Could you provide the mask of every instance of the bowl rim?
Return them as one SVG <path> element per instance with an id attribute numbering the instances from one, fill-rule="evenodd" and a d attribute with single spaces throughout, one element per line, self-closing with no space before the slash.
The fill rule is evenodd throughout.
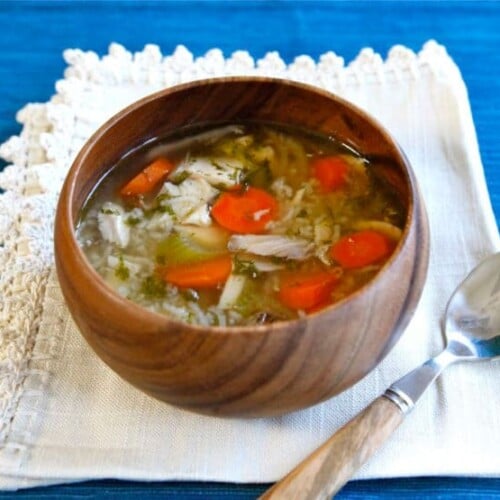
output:
<path id="1" fill-rule="evenodd" d="M 412 221 L 417 211 L 418 187 L 416 177 L 411 164 L 403 150 L 395 139 L 381 123 L 362 108 L 330 91 L 305 83 L 282 78 L 259 76 L 229 76 L 200 79 L 168 87 L 143 97 L 119 110 L 103 123 L 85 142 L 72 162 L 65 179 L 58 200 L 55 217 L 54 240 L 57 267 L 57 229 L 63 216 L 69 227 L 61 227 L 71 236 L 68 240 L 75 259 L 89 272 L 99 292 L 115 307 L 126 308 L 129 314 L 143 317 L 157 325 L 159 329 L 163 329 L 168 325 L 175 325 L 183 330 L 207 334 L 207 331 L 216 335 L 233 335 L 237 334 L 256 335 L 283 329 L 290 325 L 299 324 L 329 314 L 352 302 L 375 286 L 390 269 L 399 255 L 409 236 Z M 318 94 L 336 102 L 353 112 L 376 128 L 399 156 L 400 162 L 405 167 L 402 172 L 408 187 L 408 202 L 406 218 L 401 237 L 390 256 L 370 280 L 352 293 L 320 310 L 294 319 L 277 321 L 272 323 L 256 325 L 204 325 L 182 321 L 161 313 L 152 311 L 121 295 L 108 285 L 97 271 L 90 263 L 77 240 L 76 231 L 78 221 L 73 219 L 72 203 L 76 192 L 76 180 L 87 157 L 96 143 L 100 140 L 119 122 L 139 108 L 155 100 L 202 85 L 222 84 L 233 82 L 260 84 L 269 82 L 296 88 L 302 91 Z M 100 176 L 101 180 L 113 167 L 112 166 Z M 92 195 L 91 190 L 86 199 Z"/>

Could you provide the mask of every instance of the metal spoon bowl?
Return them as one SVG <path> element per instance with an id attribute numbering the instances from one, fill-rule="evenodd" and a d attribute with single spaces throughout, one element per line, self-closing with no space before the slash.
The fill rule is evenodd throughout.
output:
<path id="1" fill-rule="evenodd" d="M 444 327 L 447 343 L 446 348 L 439 354 L 394 383 L 378 398 L 352 420 L 340 429 L 327 441 L 261 497 L 267 499 L 298 499 L 302 500 L 330 498 L 351 478 L 354 473 L 385 441 L 399 425 L 427 388 L 448 365 L 460 361 L 471 361 L 498 358 L 500 354 L 500 252 L 483 260 L 465 279 L 457 288 L 451 297 L 446 308 Z"/>

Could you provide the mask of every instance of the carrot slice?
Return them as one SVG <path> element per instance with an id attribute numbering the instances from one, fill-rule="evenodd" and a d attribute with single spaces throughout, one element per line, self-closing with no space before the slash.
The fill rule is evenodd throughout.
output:
<path id="1" fill-rule="evenodd" d="M 259 233 L 264 231 L 267 223 L 276 217 L 278 210 L 278 204 L 274 197 L 265 191 L 254 187 L 250 187 L 245 190 L 225 192 L 217 199 L 212 208 L 211 213 L 214 219 L 223 227 L 237 233 Z"/>
<path id="2" fill-rule="evenodd" d="M 213 288 L 225 282 L 231 273 L 232 267 L 232 260 L 229 254 L 212 259 L 180 265 L 164 269 L 161 273 L 164 280 L 181 288 Z"/>
<path id="3" fill-rule="evenodd" d="M 150 164 L 121 188 L 120 193 L 123 196 L 134 196 L 149 193 L 163 180 L 167 177 L 170 172 L 174 169 L 174 165 L 168 160 L 164 158 L 158 158 Z"/>
<path id="4" fill-rule="evenodd" d="M 395 245 L 384 235 L 374 230 L 365 230 L 347 235 L 339 239 L 332 247 L 330 253 L 331 257 L 345 268 L 357 268 L 378 262 L 388 256 Z"/>
<path id="5" fill-rule="evenodd" d="M 323 271 L 318 271 L 313 273 L 285 275 L 281 278 L 280 285 L 279 298 L 283 304 L 292 309 L 302 309 L 308 311 L 320 305 L 326 305 L 329 301 L 331 293 L 338 279 L 339 275 Z"/>
<path id="6" fill-rule="evenodd" d="M 326 192 L 334 191 L 341 188 L 346 184 L 349 166 L 343 158 L 339 156 L 331 156 L 327 157 L 321 157 L 313 160 L 311 166 L 314 177 L 319 181 L 321 191 Z"/>

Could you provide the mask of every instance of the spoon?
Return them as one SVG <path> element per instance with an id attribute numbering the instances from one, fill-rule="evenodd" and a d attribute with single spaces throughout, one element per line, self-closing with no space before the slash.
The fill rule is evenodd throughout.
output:
<path id="1" fill-rule="evenodd" d="M 441 373 L 446 367 L 455 362 L 491 359 L 500 356 L 500 252 L 486 258 L 468 275 L 451 296 L 446 309 L 444 328 L 447 340 L 446 348 L 439 354 L 397 381 L 352 420 L 345 425 L 280 481 L 262 495 L 260 499 L 293 499 L 308 500 L 329 498 L 336 493 L 388 438 L 399 425 L 427 388 Z"/>

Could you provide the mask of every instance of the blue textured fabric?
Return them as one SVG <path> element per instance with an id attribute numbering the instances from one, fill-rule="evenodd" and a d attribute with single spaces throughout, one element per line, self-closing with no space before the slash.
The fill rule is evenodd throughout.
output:
<path id="1" fill-rule="evenodd" d="M 60 499 L 64 500 L 72 498 L 87 499 L 105 498 L 109 500 L 131 500 L 139 497 L 143 500 L 158 498 L 189 500 L 226 500 L 230 499 L 241 500 L 256 499 L 270 485 L 180 482 L 163 483 L 159 482 L 147 483 L 103 480 L 82 483 L 0 493 L 0 499 L 31 500 L 45 500 Z M 351 481 L 334 497 L 339 500 L 395 500 L 399 499 L 410 500 L 494 500 L 500 498 L 500 479 L 445 478 L 408 478 L 379 480 Z"/>
<path id="2" fill-rule="evenodd" d="M 364 47 L 371 47 L 385 57 L 390 47 L 398 43 L 418 51 L 426 40 L 434 39 L 445 46 L 460 68 L 468 88 L 485 171 L 497 222 L 500 222 L 500 150 L 498 134 L 500 119 L 500 2 L 451 2 L 447 1 L 407 2 L 285 1 L 278 1 L 146 1 L 142 2 L 122 1 L 96 2 L 0 1 L 0 142 L 21 131 L 14 114 L 28 101 L 46 101 L 54 92 L 54 82 L 61 77 L 65 66 L 60 53 L 66 48 L 73 47 L 105 53 L 110 42 L 117 41 L 133 51 L 142 49 L 146 43 L 157 43 L 165 54 L 172 52 L 178 44 L 184 44 L 197 56 L 214 47 L 221 48 L 227 56 L 235 50 L 246 49 L 257 59 L 272 50 L 277 50 L 288 63 L 299 54 L 309 54 L 314 58 L 331 49 L 349 61 Z M 159 497 L 189 499 L 255 498 L 264 491 L 264 485 L 241 485 L 205 483 L 131 483 L 109 480 L 33 489 L 14 493 L 0 493 L 0 498 L 115 498 L 126 499 L 139 496 L 145 499 Z M 434 478 L 410 478 L 350 482 L 337 497 L 341 499 L 481 499 L 500 498 L 500 479 Z"/>

